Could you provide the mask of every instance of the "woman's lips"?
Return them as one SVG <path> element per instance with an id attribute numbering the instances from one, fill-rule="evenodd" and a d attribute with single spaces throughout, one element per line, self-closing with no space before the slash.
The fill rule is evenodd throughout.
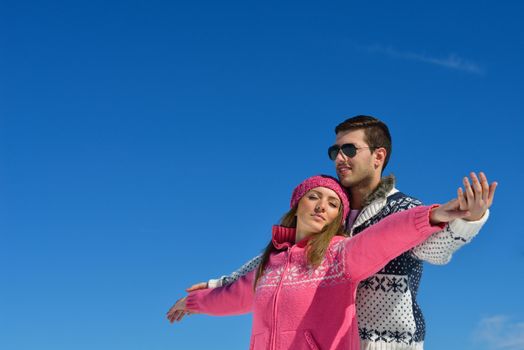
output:
<path id="1" fill-rule="evenodd" d="M 315 218 L 317 218 L 323 221 L 327 221 L 326 220 L 322 215 L 318 214 L 313 214 L 311 215 Z"/>

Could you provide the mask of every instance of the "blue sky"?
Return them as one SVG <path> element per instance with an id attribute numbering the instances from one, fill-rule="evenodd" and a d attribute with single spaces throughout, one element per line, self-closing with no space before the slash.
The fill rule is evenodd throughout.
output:
<path id="1" fill-rule="evenodd" d="M 216 318 L 198 315 L 171 326 L 163 316 L 188 285 L 233 271 L 265 246 L 272 225 L 286 211 L 292 187 L 309 175 L 335 172 L 325 150 L 333 143 L 335 125 L 356 114 L 373 114 L 390 125 L 394 147 L 387 173 L 395 173 L 399 189 L 428 203 L 448 201 L 469 171 L 481 171 L 500 183 L 490 219 L 480 234 L 445 267 L 426 266 L 419 297 L 427 321 L 426 349 L 524 349 L 524 305 L 521 301 L 524 242 L 520 219 L 522 104 L 524 74 L 522 4 L 489 2 L 320 2 L 173 1 L 99 1 L 57 2 L 4 1 L 0 6 L 0 348 L 12 350 L 41 349 L 209 349 L 247 349 L 251 316 Z"/>

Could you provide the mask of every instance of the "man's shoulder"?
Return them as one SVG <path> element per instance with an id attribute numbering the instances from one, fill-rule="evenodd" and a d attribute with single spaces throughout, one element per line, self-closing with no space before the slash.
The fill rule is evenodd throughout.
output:
<path id="1" fill-rule="evenodd" d="M 424 205 L 421 201 L 415 197 L 411 196 L 399 191 L 396 191 L 387 197 L 385 207 L 386 211 L 396 212 L 409 209 L 417 206 Z"/>
<path id="2" fill-rule="evenodd" d="M 414 197 L 407 195 L 395 188 L 393 188 L 380 203 L 372 204 L 368 208 L 364 208 L 366 217 L 359 223 L 354 226 L 354 233 L 357 233 L 366 228 L 380 221 L 389 215 L 398 212 L 410 209 L 414 207 L 422 205 L 422 202 Z"/>

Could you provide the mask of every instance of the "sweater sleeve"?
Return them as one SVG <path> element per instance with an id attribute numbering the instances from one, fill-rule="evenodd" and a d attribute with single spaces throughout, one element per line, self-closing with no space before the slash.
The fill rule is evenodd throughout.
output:
<path id="1" fill-rule="evenodd" d="M 390 215 L 379 222 L 367 228 L 359 234 L 353 237 L 347 239 L 344 246 L 346 270 L 352 279 L 357 280 L 362 280 L 377 272 L 385 266 L 389 261 L 424 241 L 428 237 L 432 234 L 442 229 L 444 225 L 431 226 L 429 222 L 429 213 L 432 206 L 419 206 L 414 208 Z"/>
<path id="2" fill-rule="evenodd" d="M 187 309 L 192 312 L 218 316 L 227 315 L 235 315 L 248 313 L 252 310 L 254 298 L 254 289 L 253 285 L 256 270 L 253 270 L 229 285 L 212 289 L 199 290 L 189 293 L 186 303 Z"/>
<path id="3" fill-rule="evenodd" d="M 411 253 L 415 258 L 437 265 L 443 265 L 449 262 L 455 252 L 468 243 L 477 235 L 489 217 L 489 209 L 479 221 L 468 221 L 461 219 L 457 219 L 452 221 L 441 230 L 433 234 L 426 240 L 412 249 Z M 422 202 L 414 198 L 408 197 L 398 199 L 395 204 L 391 209 L 391 214 L 422 205 Z"/>
<path id="4" fill-rule="evenodd" d="M 489 217 L 489 209 L 479 221 L 469 221 L 458 219 L 452 221 L 442 230 L 432 235 L 425 241 L 419 245 L 413 248 L 412 252 L 415 257 L 433 264 L 439 265 L 443 265 L 449 262 L 455 252 L 468 243 L 476 236 Z"/>
<path id="5" fill-rule="evenodd" d="M 208 287 L 213 288 L 225 286 L 230 284 L 234 282 L 251 271 L 256 270 L 260 263 L 262 259 L 262 253 L 247 262 L 238 269 L 229 275 L 221 277 L 217 279 L 210 279 L 208 282 Z"/>

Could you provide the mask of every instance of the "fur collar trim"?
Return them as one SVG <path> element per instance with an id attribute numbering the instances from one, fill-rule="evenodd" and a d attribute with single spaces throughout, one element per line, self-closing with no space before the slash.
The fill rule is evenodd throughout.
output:
<path id="1" fill-rule="evenodd" d="M 377 188 L 365 198 L 363 202 L 364 206 L 366 206 L 370 204 L 374 201 L 378 199 L 385 199 L 390 191 L 395 187 L 396 180 L 394 174 L 389 175 L 381 178 L 381 180 Z"/>

